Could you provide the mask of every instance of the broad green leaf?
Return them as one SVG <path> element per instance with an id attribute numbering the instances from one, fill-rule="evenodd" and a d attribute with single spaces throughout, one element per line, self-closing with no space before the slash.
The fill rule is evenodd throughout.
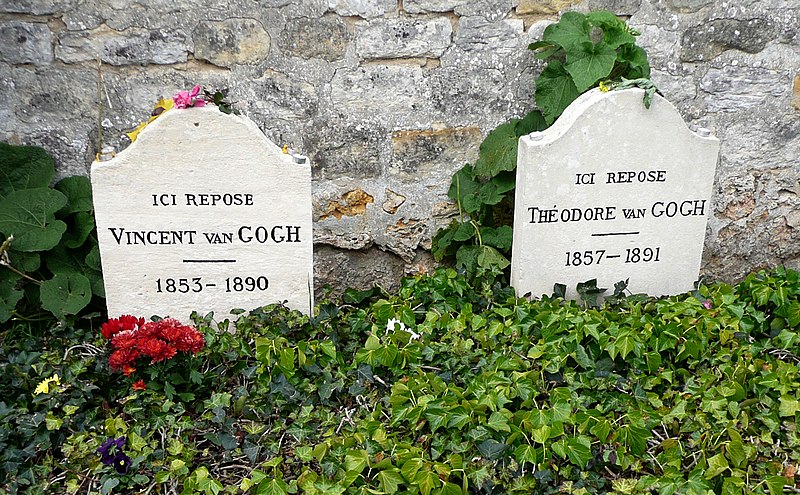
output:
<path id="1" fill-rule="evenodd" d="M 541 111 L 539 110 L 533 110 L 516 123 L 515 132 L 518 137 L 524 136 L 536 131 L 544 131 L 549 127 Z"/>
<path id="2" fill-rule="evenodd" d="M 437 487 L 441 484 L 441 481 L 437 475 L 431 471 L 425 470 L 418 473 L 415 479 L 415 484 L 419 487 L 421 495 L 430 495 L 433 489 Z"/>
<path id="3" fill-rule="evenodd" d="M 86 266 L 93 270 L 100 271 L 101 269 L 101 261 L 99 249 L 98 245 L 94 244 L 84 259 Z"/>
<path id="4" fill-rule="evenodd" d="M 517 148 L 519 136 L 516 131 L 517 124 L 519 120 L 513 118 L 510 122 L 501 125 L 489 133 L 480 146 L 480 155 L 474 166 L 474 172 L 476 176 L 492 177 L 503 171 L 510 171 L 516 169 Z"/>
<path id="5" fill-rule="evenodd" d="M 591 27 L 587 20 L 585 15 L 577 12 L 565 12 L 557 23 L 549 25 L 545 30 L 542 37 L 543 41 L 553 43 L 562 47 L 568 51 L 574 46 L 582 43 L 591 41 L 590 37 Z"/>
<path id="6" fill-rule="evenodd" d="M 443 482 L 443 485 L 437 493 L 437 495 L 465 495 L 461 488 L 457 485 L 449 482 Z"/>
<path id="7" fill-rule="evenodd" d="M 540 462 L 535 447 L 531 445 L 524 444 L 517 447 L 514 453 L 515 458 L 518 463 L 528 462 L 531 463 L 535 463 Z"/>
<path id="8" fill-rule="evenodd" d="M 58 273 L 53 278 L 42 283 L 40 290 L 40 295 L 42 307 L 61 319 L 68 315 L 76 314 L 89 304 L 92 294 L 89 280 L 83 275 L 76 273 Z"/>
<path id="9" fill-rule="evenodd" d="M 19 275 L 9 271 L 4 267 L 0 266 L 0 295 L 0 323 L 4 323 L 10 319 L 13 311 L 18 303 L 24 295 L 23 291 L 17 289 L 17 284 L 21 278 Z"/>
<path id="10" fill-rule="evenodd" d="M 91 212 L 93 208 L 91 183 L 87 177 L 83 176 L 71 176 L 63 179 L 54 186 L 55 189 L 63 193 L 67 198 L 67 204 L 59 211 L 59 215 L 65 215 L 78 212 Z"/>
<path id="11" fill-rule="evenodd" d="M 643 48 L 633 44 L 625 44 L 617 49 L 617 63 L 623 63 L 629 66 L 626 76 L 627 79 L 650 78 L 650 67 L 647 54 Z"/>
<path id="12" fill-rule="evenodd" d="M 594 86 L 602 79 L 606 78 L 611 72 L 614 66 L 616 59 L 616 51 L 605 43 L 601 42 L 594 44 L 590 42 L 586 42 L 582 44 L 575 46 L 567 55 L 565 68 L 571 75 L 576 88 L 581 93 Z"/>
<path id="13" fill-rule="evenodd" d="M 781 495 L 784 493 L 783 488 L 787 483 L 787 479 L 783 476 L 779 476 L 768 476 L 765 480 L 767 486 L 771 495 Z"/>
<path id="14" fill-rule="evenodd" d="M 406 461 L 401 468 L 401 473 L 403 477 L 406 481 L 411 482 L 415 480 L 417 473 L 423 465 L 424 461 L 419 458 L 413 458 Z"/>
<path id="15" fill-rule="evenodd" d="M 62 244 L 69 248 L 77 248 L 83 245 L 95 227 L 94 218 L 92 214 L 85 212 L 78 212 L 68 218 L 68 227 L 62 238 Z"/>
<path id="16" fill-rule="evenodd" d="M 599 27 L 603 32 L 603 41 L 614 49 L 623 44 L 634 44 L 636 40 L 630 31 L 626 23 L 617 17 L 614 13 L 607 11 L 597 11 L 586 14 L 587 21 L 593 26 Z"/>
<path id="17" fill-rule="evenodd" d="M 608 437 L 611 430 L 611 425 L 608 420 L 602 419 L 595 424 L 591 429 L 590 427 L 590 432 L 596 436 L 601 442 L 605 443 Z"/>
<path id="18" fill-rule="evenodd" d="M 498 250 L 507 251 L 511 249 L 513 237 L 513 230 L 510 226 L 504 225 L 496 228 L 490 227 L 482 227 L 480 230 L 482 240 L 484 244 L 497 248 Z"/>
<path id="19" fill-rule="evenodd" d="M 31 146 L 16 146 L 0 142 L 0 200 L 4 199 L 12 192 L 29 189 L 45 188 L 50 184 L 55 172 L 54 160 L 43 148 Z"/>
<path id="20" fill-rule="evenodd" d="M 383 492 L 389 495 L 391 495 L 397 492 L 400 485 L 404 483 L 403 478 L 400 473 L 400 469 L 395 468 L 380 471 L 374 476 L 378 481 Z"/>
<path id="21" fill-rule="evenodd" d="M 494 185 L 495 190 L 500 194 L 505 193 L 514 189 L 516 185 L 516 179 L 515 172 L 501 172 L 489 181 Z"/>
<path id="22" fill-rule="evenodd" d="M 547 123 L 551 124 L 569 105 L 573 101 L 580 95 L 570 74 L 559 61 L 554 60 L 544 69 L 536 81 L 536 86 L 535 97 L 537 105 L 542 111 Z"/>
<path id="23" fill-rule="evenodd" d="M 39 252 L 27 252 L 17 251 L 12 249 L 9 253 L 10 262 L 11 266 L 25 273 L 31 273 L 37 271 L 41 266 L 41 256 Z"/>
<path id="24" fill-rule="evenodd" d="M 714 478 L 729 468 L 728 462 L 727 461 L 723 454 L 716 454 L 707 460 L 708 466 L 704 474 L 704 477 L 709 480 Z"/>
<path id="25" fill-rule="evenodd" d="M 288 495 L 288 485 L 282 480 L 274 478 L 267 480 L 265 480 L 258 484 L 256 495 Z"/>
<path id="26" fill-rule="evenodd" d="M 588 462 L 592 458 L 591 447 L 591 443 L 588 437 L 582 436 L 577 437 L 572 437 L 567 439 L 567 455 L 570 461 L 583 469 L 585 468 Z"/>
<path id="27" fill-rule="evenodd" d="M 487 422 L 488 427 L 495 431 L 501 431 L 510 432 L 511 430 L 508 424 L 508 420 L 500 411 L 494 411 Z"/>
<path id="28" fill-rule="evenodd" d="M 345 469 L 348 471 L 354 471 L 359 473 L 369 464 L 369 454 L 364 450 L 350 450 L 345 457 Z"/>
<path id="29" fill-rule="evenodd" d="M 481 187 L 481 183 L 476 180 L 473 170 L 473 166 L 467 165 L 454 174 L 448 193 L 448 196 L 459 203 L 461 208 L 468 213 L 472 213 L 479 210 L 483 204 L 477 199 L 477 195 Z"/>
<path id="30" fill-rule="evenodd" d="M 781 417 L 790 416 L 794 416 L 799 409 L 800 411 L 800 401 L 792 397 L 788 396 L 780 396 L 779 414 Z"/>
<path id="31" fill-rule="evenodd" d="M 475 228 L 471 222 L 466 222 L 460 224 L 453 234 L 453 239 L 460 242 L 464 242 L 476 236 L 476 232 Z"/>
<path id="32" fill-rule="evenodd" d="M 506 450 L 507 446 L 503 443 L 498 442 L 492 439 L 486 439 L 477 446 L 481 454 L 489 460 L 496 460 L 501 458 Z"/>
<path id="33" fill-rule="evenodd" d="M 60 192 L 47 188 L 41 188 L 16 191 L 8 194 L 4 200 L 0 201 L 0 231 L 7 236 L 14 234 L 13 249 L 20 251 L 42 251 L 51 249 L 58 244 L 66 228 L 66 223 L 55 219 L 54 215 L 66 202 L 66 197 Z"/>
<path id="34" fill-rule="evenodd" d="M 744 445 L 740 439 L 736 439 L 729 442 L 727 446 L 726 451 L 734 467 L 742 468 L 746 465 L 747 461 L 747 456 L 744 450 Z"/>
<path id="35" fill-rule="evenodd" d="M 483 245 L 485 246 L 478 246 L 478 252 L 477 261 L 479 266 L 485 269 L 497 268 L 497 269 L 502 270 L 509 266 L 510 262 L 500 253 L 495 248 Z"/>

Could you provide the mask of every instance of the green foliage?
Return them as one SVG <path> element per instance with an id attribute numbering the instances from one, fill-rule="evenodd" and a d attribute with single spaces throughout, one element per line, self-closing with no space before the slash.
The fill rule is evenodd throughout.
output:
<path id="1" fill-rule="evenodd" d="M 797 421 L 800 410 L 800 335 L 788 323 L 800 298 L 800 274 L 783 269 L 755 274 L 736 286 L 702 286 L 692 293 L 662 299 L 618 297 L 614 306 L 586 307 L 559 299 L 527 300 L 514 297 L 512 289 L 484 278 L 474 285 L 453 270 L 442 269 L 429 276 L 404 280 L 398 292 L 350 291 L 347 306 L 322 303 L 313 319 L 275 305 L 244 314 L 234 323 L 213 324 L 211 316 L 195 319 L 208 343 L 199 356 L 153 365 L 127 379 L 108 370 L 104 341 L 85 319 L 50 329 L 15 324 L 0 333 L 0 490 L 10 493 L 397 494 L 521 494 L 782 493 L 785 484 L 792 486 L 800 455 Z M 106 438 L 123 436 L 132 470 L 122 476 L 100 462 L 96 449 Z M 36 394 L 38 383 L 57 374 L 61 381 Z M 148 389 L 132 391 L 132 381 L 144 377 Z"/>
<path id="2" fill-rule="evenodd" d="M 37 314 L 40 307 L 62 320 L 78 314 L 88 308 L 93 296 L 104 297 L 93 215 L 91 185 L 86 177 L 79 176 L 62 179 L 53 188 L 48 187 L 54 176 L 53 159 L 41 148 L 15 146 L 0 142 L 0 242 L 0 319 L 0 323 L 8 321 L 14 314 L 27 318 Z"/>
<path id="3" fill-rule="evenodd" d="M 518 141 L 521 136 L 547 129 L 579 95 L 602 83 L 605 90 L 638 87 L 645 89 L 644 103 L 648 107 L 656 89 L 648 79 L 650 70 L 645 50 L 635 45 L 636 32 L 611 12 L 600 11 L 587 14 L 566 11 L 558 23 L 552 24 L 545 29 L 542 40 L 530 45 L 539 58 L 549 62 L 536 81 L 535 101 L 538 108 L 521 119 L 513 119 L 490 132 L 480 146 L 480 155 L 474 166 L 467 164 L 455 174 L 448 195 L 459 204 L 460 217 L 433 238 L 432 253 L 438 261 L 455 255 L 457 266 L 471 276 L 500 275 L 509 263 Z M 501 232 L 499 241 L 491 232 Z"/>
<path id="4" fill-rule="evenodd" d="M 559 22 L 546 27 L 541 41 L 531 44 L 529 48 L 537 51 L 537 57 L 549 60 L 548 65 L 536 81 L 536 102 L 548 124 L 552 124 L 568 105 L 582 93 L 599 85 L 601 81 L 609 80 L 649 78 L 650 69 L 646 54 L 643 49 L 635 45 L 635 38 L 638 34 L 612 13 L 607 11 L 599 11 L 586 14 L 575 12 L 564 12 Z"/>

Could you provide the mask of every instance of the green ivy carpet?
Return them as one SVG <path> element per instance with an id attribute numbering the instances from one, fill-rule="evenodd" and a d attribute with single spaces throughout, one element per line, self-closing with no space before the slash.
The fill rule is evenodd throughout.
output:
<path id="1" fill-rule="evenodd" d="M 636 494 L 782 493 L 798 487 L 794 477 L 800 451 L 797 429 L 800 385 L 800 273 L 782 269 L 752 275 L 735 287 L 719 284 L 671 298 L 619 297 L 601 309 L 550 297 L 532 301 L 516 298 L 510 288 L 486 278 L 470 283 L 453 270 L 442 269 L 431 275 L 405 280 L 397 293 L 348 291 L 341 306 L 323 302 L 313 319 L 275 305 L 242 315 L 235 323 L 212 324 L 209 318 L 196 318 L 206 343 L 200 354 L 181 353 L 152 365 L 142 358 L 130 376 L 109 369 L 109 348 L 95 319 L 87 318 L 50 326 L 12 320 L 0 335 L 0 493 L 97 493 L 412 494 L 603 493 Z"/>

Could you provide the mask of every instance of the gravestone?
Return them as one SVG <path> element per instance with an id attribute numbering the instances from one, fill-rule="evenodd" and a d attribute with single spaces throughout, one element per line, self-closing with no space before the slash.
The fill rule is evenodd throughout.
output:
<path id="1" fill-rule="evenodd" d="M 214 312 L 217 319 L 228 317 L 232 308 L 250 309 L 287 300 L 287 306 L 310 314 L 312 306 L 312 268 L 311 171 L 304 157 L 288 155 L 267 139 L 254 123 L 245 117 L 223 114 L 215 106 L 169 110 L 141 131 L 137 140 L 110 160 L 92 164 L 92 180 L 98 236 L 109 314 L 112 318 L 124 314 L 147 317 L 155 315 L 187 319 L 193 311 Z"/>
<path id="2" fill-rule="evenodd" d="M 523 137 L 519 140 L 511 279 L 518 295 L 552 294 L 555 283 L 566 284 L 568 298 L 577 298 L 576 285 L 596 278 L 599 287 L 613 289 L 615 283 L 628 278 L 631 292 L 655 295 L 675 294 L 691 290 L 698 277 L 719 147 L 719 142 L 707 129 L 690 130 L 674 107 L 660 95 L 655 95 L 649 110 L 643 106 L 643 89 L 628 89 L 604 93 L 596 90 L 585 93 L 569 106 L 558 120 L 547 130 Z"/>

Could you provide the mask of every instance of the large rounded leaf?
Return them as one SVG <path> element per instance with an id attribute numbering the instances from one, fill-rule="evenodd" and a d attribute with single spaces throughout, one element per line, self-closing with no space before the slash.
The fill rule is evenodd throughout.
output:
<path id="1" fill-rule="evenodd" d="M 18 275 L 9 271 L 4 268 L 0 267 L 2 276 L 0 276 L 0 324 L 11 318 L 12 312 L 20 299 L 24 296 L 24 292 L 17 289 L 17 284 L 21 277 Z"/>
<path id="2" fill-rule="evenodd" d="M 84 176 L 71 176 L 63 179 L 55 185 L 55 189 L 61 192 L 69 199 L 65 207 L 58 213 L 65 214 L 80 212 L 90 212 L 93 208 L 92 193 L 91 184 L 88 178 Z"/>
<path id="3" fill-rule="evenodd" d="M 5 236 L 14 235 L 12 248 L 19 251 L 42 251 L 51 249 L 58 244 L 67 227 L 65 223 L 55 219 L 54 214 L 67 203 L 67 198 L 60 192 L 47 188 L 39 188 L 16 191 L 8 194 L 4 200 L 0 201 L 0 230 Z"/>
<path id="4" fill-rule="evenodd" d="M 43 308 L 51 312 L 57 317 L 62 319 L 67 315 L 76 314 L 90 303 L 92 293 L 90 282 L 87 277 L 77 273 L 59 273 L 49 280 L 42 283 L 40 290 L 40 296 Z"/>
<path id="5" fill-rule="evenodd" d="M 46 187 L 50 184 L 55 172 L 54 160 L 43 148 L 28 146 L 16 146 L 0 142 L 0 200 L 12 192 L 21 190 Z"/>

